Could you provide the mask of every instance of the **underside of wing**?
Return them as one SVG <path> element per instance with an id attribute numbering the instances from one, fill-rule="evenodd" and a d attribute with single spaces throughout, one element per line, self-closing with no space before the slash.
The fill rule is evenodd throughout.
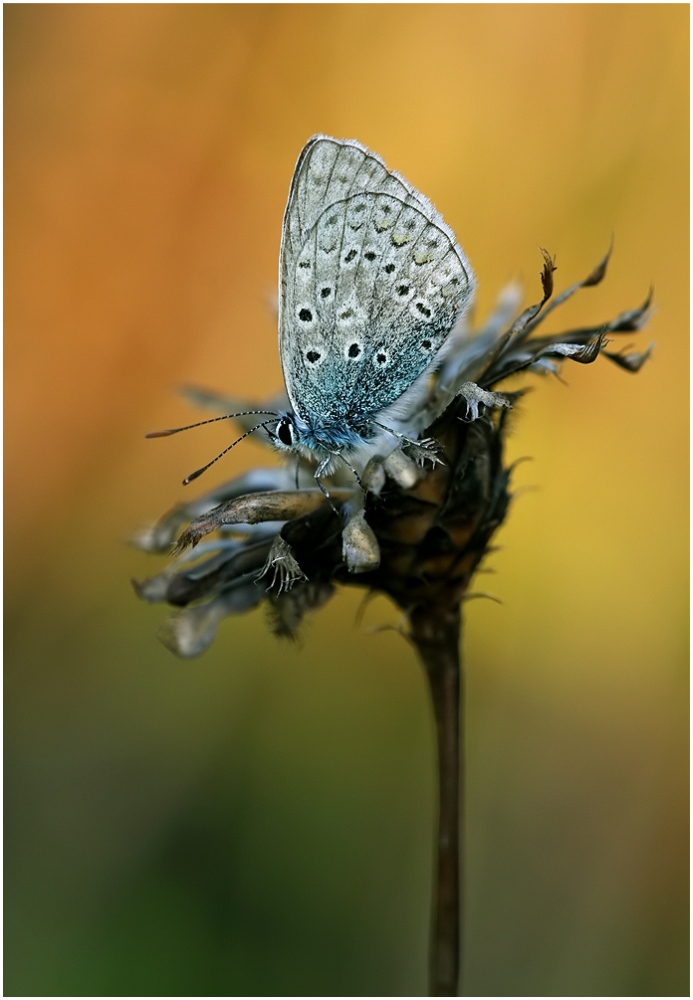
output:
<path id="1" fill-rule="evenodd" d="M 329 421 L 372 414 L 394 402 L 432 362 L 473 292 L 471 270 L 453 234 L 430 203 L 400 176 L 388 171 L 380 159 L 357 143 L 317 137 L 306 146 L 297 165 L 285 217 L 280 268 L 280 352 L 288 393 L 299 417 Z"/>

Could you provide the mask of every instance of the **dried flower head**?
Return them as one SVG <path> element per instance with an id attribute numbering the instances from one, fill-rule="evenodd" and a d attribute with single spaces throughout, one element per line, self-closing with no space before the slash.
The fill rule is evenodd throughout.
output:
<path id="1" fill-rule="evenodd" d="M 627 371 L 637 372 L 651 352 L 611 351 L 609 336 L 636 332 L 647 322 L 650 299 L 608 322 L 552 335 L 539 332 L 548 315 L 580 289 L 599 284 L 606 273 L 609 253 L 587 277 L 553 297 L 554 260 L 543 250 L 542 299 L 518 314 L 519 294 L 514 287 L 503 292 L 491 317 L 476 331 L 466 321 L 450 334 L 451 346 L 441 367 L 429 378 L 428 387 L 394 452 L 372 457 L 357 480 L 349 469 L 335 468 L 322 489 L 314 478 L 314 469 L 303 457 L 282 467 L 257 468 L 170 512 L 134 540 L 140 548 L 153 553 L 173 552 L 175 558 L 161 573 L 134 586 L 139 596 L 149 602 L 165 602 L 179 609 L 160 633 L 163 643 L 179 657 L 199 656 L 212 642 L 221 619 L 267 603 L 276 635 L 295 636 L 304 615 L 328 602 L 339 582 L 386 594 L 413 620 L 420 611 L 435 608 L 443 612 L 456 610 L 509 507 L 511 469 L 504 464 L 503 441 L 509 413 L 523 390 L 508 391 L 505 382 L 525 372 L 558 375 L 563 362 L 591 363 L 601 354 Z M 197 391 L 188 393 L 197 402 L 226 414 L 240 402 Z M 254 427 L 257 417 L 246 415 L 235 418 L 245 432 Z M 272 436 L 265 427 L 257 432 L 271 444 Z"/>

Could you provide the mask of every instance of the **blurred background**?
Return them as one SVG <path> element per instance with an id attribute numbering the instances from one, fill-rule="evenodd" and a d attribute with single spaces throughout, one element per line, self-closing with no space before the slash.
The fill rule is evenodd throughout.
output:
<path id="1" fill-rule="evenodd" d="M 176 502 L 272 457 L 248 441 L 186 491 L 180 480 L 230 442 L 224 424 L 163 441 L 144 441 L 145 431 L 202 419 L 175 392 L 186 382 L 261 401 L 281 385 L 273 306 L 283 208 L 298 151 L 315 131 L 360 139 L 432 199 L 457 234 L 477 273 L 481 315 L 507 280 L 520 279 L 536 302 L 541 244 L 557 255 L 559 289 L 588 273 L 615 238 L 609 277 L 556 314 L 551 329 L 603 321 L 642 302 L 653 283 L 657 309 L 645 333 L 620 343 L 657 344 L 651 362 L 635 377 L 606 362 L 564 368 L 566 382 L 536 379 L 515 420 L 508 458 L 533 457 L 517 469 L 518 498 L 478 587 L 504 602 L 471 601 L 466 610 L 467 875 L 464 990 L 470 995 L 688 995 L 688 120 L 688 5 L 45 5 L 5 6 L 5 113 L 6 995 L 419 995 L 424 994 L 434 822 L 433 729 L 421 670 L 403 639 L 379 626 L 398 623 L 398 611 L 377 598 L 357 624 L 358 591 L 340 593 L 291 646 L 270 637 L 262 610 L 223 623 L 211 651 L 197 661 L 176 661 L 154 636 L 167 610 L 137 602 L 128 579 L 156 573 L 164 563 L 127 547 L 127 538 Z"/>

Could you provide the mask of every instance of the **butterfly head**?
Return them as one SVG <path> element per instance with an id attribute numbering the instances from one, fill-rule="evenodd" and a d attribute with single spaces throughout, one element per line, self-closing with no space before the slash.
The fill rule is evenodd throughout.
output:
<path id="1" fill-rule="evenodd" d="M 331 456 L 342 454 L 355 455 L 365 448 L 370 450 L 373 442 L 380 435 L 376 424 L 366 418 L 358 420 L 343 416 L 335 420 L 303 419 L 294 412 L 285 412 L 280 414 L 277 422 L 268 426 L 267 430 L 274 445 L 278 450 L 292 452 L 306 458 L 319 461 Z"/>

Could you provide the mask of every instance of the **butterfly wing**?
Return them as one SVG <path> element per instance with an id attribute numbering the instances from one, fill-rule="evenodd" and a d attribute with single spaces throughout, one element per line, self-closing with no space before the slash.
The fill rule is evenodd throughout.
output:
<path id="1" fill-rule="evenodd" d="M 471 269 L 453 234 L 428 200 L 397 174 L 388 170 L 380 158 L 358 143 L 316 135 L 303 149 L 294 174 L 285 215 L 280 258 L 280 354 L 288 395 L 298 417 L 326 422 L 366 417 L 395 402 L 430 365 L 471 297 L 474 283 Z"/>

